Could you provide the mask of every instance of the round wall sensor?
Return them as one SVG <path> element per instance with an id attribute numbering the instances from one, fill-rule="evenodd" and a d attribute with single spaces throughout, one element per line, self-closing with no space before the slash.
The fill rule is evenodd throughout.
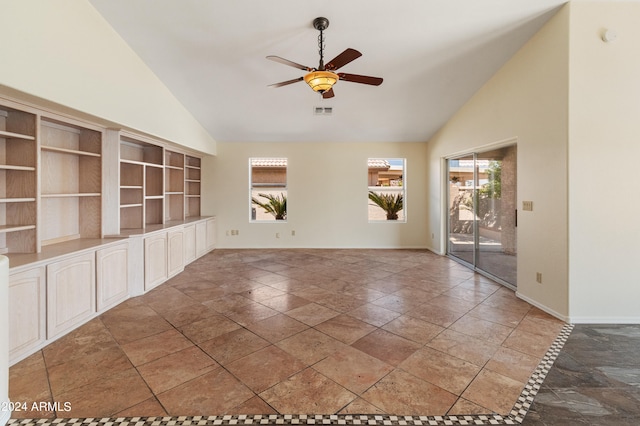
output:
<path id="1" fill-rule="evenodd" d="M 617 35 L 616 31 L 612 30 L 609 29 L 604 32 L 602 36 L 602 40 L 605 42 L 612 42 L 616 40 L 617 39 Z"/>

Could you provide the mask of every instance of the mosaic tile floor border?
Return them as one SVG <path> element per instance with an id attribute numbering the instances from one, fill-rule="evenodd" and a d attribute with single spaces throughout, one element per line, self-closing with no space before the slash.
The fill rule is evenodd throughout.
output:
<path id="1" fill-rule="evenodd" d="M 420 416 L 376 415 L 371 414 L 357 415 L 231 415 L 209 416 L 151 417 L 103 418 L 65 419 L 61 418 L 49 419 L 10 419 L 8 426 L 176 426 L 225 425 L 361 425 L 374 426 L 419 425 L 423 426 L 492 425 L 512 425 L 521 424 L 545 378 L 550 370 L 574 327 L 572 324 L 566 324 L 563 328 L 531 376 L 509 414 L 505 415 L 494 414 L 474 415 Z"/>

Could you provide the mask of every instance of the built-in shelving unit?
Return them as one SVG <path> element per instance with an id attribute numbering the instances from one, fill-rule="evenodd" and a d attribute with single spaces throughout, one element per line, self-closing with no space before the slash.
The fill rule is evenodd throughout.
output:
<path id="1" fill-rule="evenodd" d="M 185 155 L 183 154 L 167 150 L 165 150 L 165 195 L 166 199 L 165 212 L 165 221 L 179 220 L 183 220 L 185 216 L 185 196 Z"/>
<path id="2" fill-rule="evenodd" d="M 185 217 L 195 217 L 200 216 L 201 179 L 201 159 L 196 157 L 185 155 L 185 161 L 184 165 L 185 169 Z"/>
<path id="3" fill-rule="evenodd" d="M 17 362 L 129 297 L 140 295 L 182 271 L 186 265 L 215 248 L 215 217 L 200 217 L 200 159 L 196 153 L 131 131 L 111 129 L 64 112 L 3 98 L 0 102 L 0 254 L 6 254 L 10 260 L 9 295 L 9 354 L 11 362 Z"/>
<path id="4" fill-rule="evenodd" d="M 102 210 L 101 196 L 102 178 L 102 131 L 43 116 L 40 124 L 41 199 L 41 229 L 40 233 L 41 245 L 45 246 L 79 238 L 102 238 L 101 222 Z"/>
<path id="5" fill-rule="evenodd" d="M 148 225 L 163 223 L 164 201 L 164 180 L 163 147 L 121 135 L 120 142 L 120 229 L 139 229 L 144 228 Z"/>
<path id="6" fill-rule="evenodd" d="M 38 252 L 37 219 L 37 196 L 38 192 L 37 165 L 37 159 L 38 117 L 34 114 L 7 107 L 0 106 L 0 254 L 11 252 L 22 253 Z"/>

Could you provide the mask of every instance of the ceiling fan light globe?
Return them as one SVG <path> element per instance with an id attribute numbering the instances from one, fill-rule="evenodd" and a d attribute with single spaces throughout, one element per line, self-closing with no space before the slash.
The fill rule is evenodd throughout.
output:
<path id="1" fill-rule="evenodd" d="M 309 73 L 304 76 L 304 80 L 314 91 L 318 92 L 323 93 L 331 89 L 334 84 L 338 81 L 339 77 L 338 75 L 332 72 L 326 71 L 314 71 Z"/>

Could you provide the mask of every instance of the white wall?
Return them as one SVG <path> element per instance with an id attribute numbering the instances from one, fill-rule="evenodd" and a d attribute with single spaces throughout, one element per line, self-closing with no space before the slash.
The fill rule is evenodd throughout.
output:
<path id="1" fill-rule="evenodd" d="M 22 1 L 3 1 L 0 16 L 0 55 L 3 59 L 0 68 L 0 84 L 19 91 L 140 131 L 210 154 L 215 154 L 215 141 L 171 93 L 86 0 L 64 0 L 54 1 L 20 0 Z"/>
<path id="2" fill-rule="evenodd" d="M 9 264 L 8 259 L 4 256 L 0 256 L 0 425 L 6 424 L 11 415 L 10 411 L 4 409 L 9 401 L 9 343 L 8 330 L 9 326 L 8 309 Z"/>
<path id="3" fill-rule="evenodd" d="M 640 281 L 637 268 L 640 257 L 640 196 L 638 190 L 640 147 L 640 2 L 575 2 L 571 5 L 570 86 L 570 137 L 569 148 L 570 212 L 570 308 L 572 322 L 640 322 Z M 617 41 L 604 43 L 600 37 L 605 29 L 614 29 L 618 34 Z"/>
<path id="4" fill-rule="evenodd" d="M 565 318 L 569 315 L 568 296 L 567 150 L 568 120 L 568 59 L 569 11 L 565 6 L 502 68 L 473 97 L 428 143 L 428 184 L 429 204 L 428 233 L 436 234 L 433 251 L 444 252 L 446 245 L 445 225 L 447 218 L 443 213 L 446 179 L 443 175 L 443 157 L 514 139 L 518 145 L 518 207 L 524 200 L 533 201 L 534 211 L 528 212 L 518 211 L 518 295 L 561 318 Z M 542 285 L 536 282 L 536 272 L 541 272 L 543 277 Z"/>
<path id="5" fill-rule="evenodd" d="M 428 209 L 425 184 L 427 171 L 426 143 L 229 143 L 217 142 L 218 157 L 204 159 L 203 192 L 214 196 L 203 199 L 203 213 L 217 215 L 218 237 L 218 248 L 278 247 L 359 248 L 423 248 L 429 243 L 426 225 Z M 252 157 L 288 157 L 288 219 L 286 223 L 249 223 L 249 179 L 248 160 Z M 367 158 L 406 158 L 406 205 L 407 223 L 368 223 L 367 214 L 368 199 L 367 194 Z M 234 229 L 241 232 L 236 236 L 227 236 L 226 231 Z M 290 235 L 294 229 L 297 235 Z M 280 232 L 280 239 L 274 236 Z"/>

